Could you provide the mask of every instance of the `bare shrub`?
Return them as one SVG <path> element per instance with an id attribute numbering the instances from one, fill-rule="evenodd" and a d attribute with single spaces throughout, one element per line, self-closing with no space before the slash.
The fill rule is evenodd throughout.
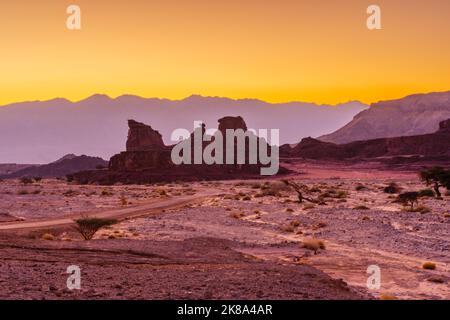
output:
<path id="1" fill-rule="evenodd" d="M 96 218 L 82 217 L 82 218 L 75 220 L 76 226 L 76 230 L 82 235 L 85 240 L 91 240 L 97 231 L 104 227 L 112 225 L 117 223 L 117 220 L 111 219 Z"/>
<path id="2" fill-rule="evenodd" d="M 425 262 L 422 266 L 423 269 L 428 270 L 435 270 L 436 268 L 436 264 L 432 262 Z"/>
<path id="3" fill-rule="evenodd" d="M 303 248 L 314 251 L 315 255 L 319 249 L 325 250 L 325 246 L 324 241 L 318 239 L 314 239 L 307 239 L 303 240 L 302 245 Z"/>
<path id="4" fill-rule="evenodd" d="M 46 233 L 42 235 L 41 238 L 41 239 L 50 241 L 54 241 L 56 239 L 55 236 L 49 233 Z"/>

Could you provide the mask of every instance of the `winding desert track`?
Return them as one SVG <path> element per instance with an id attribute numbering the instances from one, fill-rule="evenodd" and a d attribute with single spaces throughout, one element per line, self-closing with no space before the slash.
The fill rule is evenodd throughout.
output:
<path id="1" fill-rule="evenodd" d="M 158 213 L 166 209 L 175 209 L 186 205 L 215 195 L 214 193 L 206 191 L 189 196 L 184 196 L 157 201 L 124 208 L 110 209 L 99 212 L 87 212 L 65 216 L 60 218 L 52 218 L 29 221 L 14 222 L 0 223 L 0 231 L 10 231 L 28 229 L 39 229 L 64 226 L 73 224 L 75 219 L 85 215 L 92 217 L 121 220 L 149 215 Z"/>

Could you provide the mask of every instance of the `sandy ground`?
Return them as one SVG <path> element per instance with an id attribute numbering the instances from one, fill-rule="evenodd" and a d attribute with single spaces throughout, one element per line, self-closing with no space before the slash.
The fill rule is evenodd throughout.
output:
<path id="1" fill-rule="evenodd" d="M 313 299 L 337 299 L 394 297 L 402 299 L 450 299 L 449 273 L 450 253 L 450 196 L 443 199 L 424 198 L 419 201 L 425 213 L 405 211 L 403 205 L 393 202 L 395 196 L 381 191 L 391 181 L 397 182 L 405 191 L 425 189 L 415 173 L 373 170 L 365 167 L 319 166 L 295 165 L 299 174 L 289 178 L 314 190 L 310 196 L 316 198 L 325 193 L 329 194 L 322 205 L 296 202 L 296 193 L 277 181 L 235 181 L 143 186 L 77 186 L 54 180 L 47 180 L 31 186 L 23 186 L 17 181 L 0 182 L 0 218 L 11 221 L 19 218 L 25 222 L 72 215 L 83 212 L 100 212 L 117 208 L 132 208 L 213 191 L 215 195 L 151 214 L 127 219 L 116 225 L 99 231 L 93 241 L 84 241 L 70 228 L 0 233 L 4 240 L 0 241 L 1 298 L 132 298 L 165 299 L 170 298 L 231 299 L 258 298 Z M 83 290 L 76 292 L 65 290 L 65 265 L 82 264 L 85 275 Z M 366 284 L 369 276 L 366 271 L 369 265 L 378 265 L 381 271 L 381 289 L 368 290 Z M 322 240 L 326 247 L 315 252 L 303 247 L 303 242 L 311 238 Z M 57 241 L 46 241 L 39 239 L 44 232 L 54 233 Z M 424 270 L 422 264 L 429 261 L 435 263 L 436 270 Z M 41 192 L 22 192 L 24 188 Z"/>

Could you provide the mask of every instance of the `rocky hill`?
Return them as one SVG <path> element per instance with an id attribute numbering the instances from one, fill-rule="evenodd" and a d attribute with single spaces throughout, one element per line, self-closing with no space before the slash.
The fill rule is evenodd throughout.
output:
<path id="1" fill-rule="evenodd" d="M 441 93 L 419 94 L 409 96 L 399 100 L 385 101 L 373 104 L 369 109 L 363 111 L 356 115 L 352 121 L 340 129 L 330 134 L 319 137 L 318 139 L 325 142 L 330 142 L 340 144 L 356 141 L 390 137 L 409 136 L 433 133 L 438 129 L 439 122 L 450 118 L 450 92 L 443 92 Z"/>
<path id="2" fill-rule="evenodd" d="M 287 157 L 297 157 L 309 159 L 334 160 L 358 160 L 379 158 L 386 157 L 396 157 L 400 156 L 407 157 L 415 156 L 428 158 L 433 157 L 443 157 L 450 158 L 450 119 L 440 122 L 439 128 L 435 133 L 422 135 L 377 139 L 354 142 L 340 145 L 311 138 L 306 138 L 293 148 L 285 145 L 280 150 L 282 156 Z"/>
<path id="3" fill-rule="evenodd" d="M 48 164 L 29 167 L 16 171 L 10 174 L 1 176 L 1 178 L 10 178 L 33 177 L 49 178 L 64 177 L 69 174 L 85 170 L 93 170 L 97 168 L 108 166 L 108 162 L 98 157 L 92 157 L 84 155 L 80 156 L 69 154 L 54 162 Z"/>

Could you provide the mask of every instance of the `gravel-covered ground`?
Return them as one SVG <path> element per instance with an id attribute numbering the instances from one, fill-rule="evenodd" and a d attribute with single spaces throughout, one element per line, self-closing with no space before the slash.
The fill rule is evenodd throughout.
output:
<path id="1" fill-rule="evenodd" d="M 297 175 L 288 178 L 308 188 L 306 195 L 320 203 L 298 203 L 296 193 L 278 180 L 205 182 L 143 186 L 77 186 L 54 180 L 46 180 L 30 186 L 23 186 L 17 181 L 0 181 L 0 223 L 21 219 L 26 221 L 67 216 L 79 212 L 97 212 L 111 208 L 128 207 L 214 191 L 214 196 L 154 214 L 126 220 L 98 232 L 93 241 L 86 242 L 71 228 L 36 230 L 2 233 L 0 244 L 0 298 L 56 298 L 167 299 L 337 299 L 379 297 L 410 299 L 450 299 L 449 273 L 450 253 L 450 197 L 446 196 L 441 200 L 434 198 L 420 198 L 418 206 L 421 212 L 410 212 L 395 200 L 398 194 L 387 194 L 382 191 L 390 182 L 396 182 L 402 191 L 417 191 L 426 188 L 415 173 L 385 171 L 362 168 L 320 167 L 299 166 Z M 66 267 L 77 263 L 82 267 L 83 280 L 82 291 L 65 290 Z M 377 265 L 381 272 L 381 288 L 373 290 L 367 288 L 367 267 Z M 53 233 L 54 241 L 41 240 L 42 233 Z M 433 262 L 435 270 L 423 269 L 424 262 Z M 322 242 L 322 248 L 311 247 L 311 242 Z"/>

